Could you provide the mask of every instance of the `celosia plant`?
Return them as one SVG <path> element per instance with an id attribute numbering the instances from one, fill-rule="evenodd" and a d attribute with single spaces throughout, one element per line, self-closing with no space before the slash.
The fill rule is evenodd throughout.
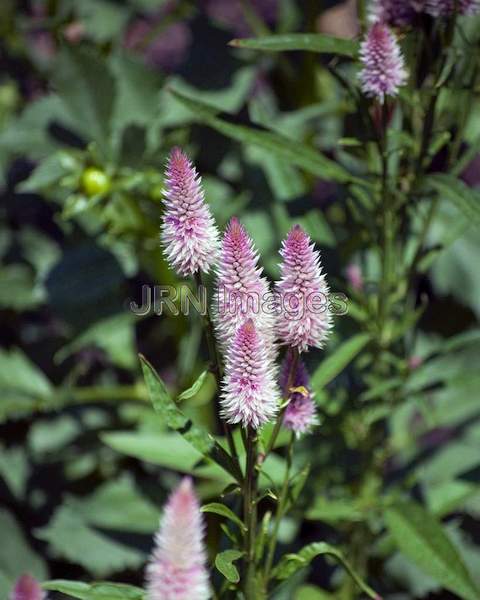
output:
<path id="1" fill-rule="evenodd" d="M 0 416 L 12 414 L 15 428 L 0 448 L 1 494 L 11 506 L 24 494 L 15 514 L 0 512 L 0 525 L 18 536 L 12 551 L 29 561 L 25 567 L 0 549 L 0 582 L 11 600 L 45 600 L 47 591 L 85 600 L 276 600 L 410 598 L 404 591 L 439 599 L 438 585 L 467 600 L 480 597 L 462 557 L 470 543 L 463 520 L 449 521 L 447 536 L 438 520 L 453 513 L 478 512 L 475 354 L 455 352 L 480 344 L 476 329 L 451 340 L 440 339 L 458 318 L 454 311 L 433 335 L 427 302 L 453 296 L 468 327 L 480 312 L 473 263 L 476 224 L 480 222 L 480 194 L 470 186 L 479 156 L 480 0 L 378 0 L 340 3 L 324 15 L 320 4 L 288 1 L 169 2 L 157 13 L 154 1 L 33 3 L 39 11 L 31 27 L 21 26 L 37 42 L 45 34 L 49 55 L 62 52 L 60 61 L 45 65 L 35 55 L 36 107 L 17 122 L 12 90 L 0 83 L 0 119 L 16 123 L 0 141 L 16 160 L 33 130 L 33 156 L 5 179 L 8 218 L 12 231 L 0 236 L 1 306 L 8 316 L 7 341 L 16 334 L 17 290 L 31 292 L 22 300 L 28 325 L 19 335 L 19 349 L 0 354 Z M 93 259 L 84 267 L 83 248 L 72 257 L 29 230 L 44 212 L 22 212 L 33 186 L 56 194 L 51 228 L 57 238 L 89 234 Z M 139 318 L 111 316 L 120 268 L 131 287 L 144 277 L 154 285 L 154 325 L 132 300 L 129 305 Z M 196 31 L 209 31 L 208 17 L 216 23 L 212 43 L 223 44 L 228 31 L 251 32 L 252 39 L 231 41 L 229 60 L 217 68 L 218 54 L 200 54 Z M 22 351 L 29 341 L 42 351 L 45 329 L 57 331 L 54 374 L 46 378 Z M 36 168 L 13 203 L 10 191 L 17 170 L 29 170 L 45 149 L 62 142 L 71 126 L 74 150 L 61 150 Z M 50 424 L 24 423 L 25 415 L 40 409 L 61 423 L 50 436 Z M 29 472 L 39 451 L 49 483 L 42 487 Z M 5 63 L 24 63 L 9 31 Z M 182 70 L 173 77 L 144 68 L 127 53 L 130 48 L 153 69 Z M 49 569 L 59 578 L 41 584 L 22 570 L 43 573 Z M 110 446 L 85 460 L 79 453 L 94 442 Z M 66 327 L 54 310 L 58 297 L 65 302 Z M 82 50 L 92 37 L 99 43 L 98 57 Z M 28 537 L 17 522 L 24 511 L 32 529 Z M 36 552 L 45 552 L 50 564 L 29 555 L 30 538 Z M 100 324 L 89 322 L 92 305 L 105 317 Z M 17 437 L 28 439 L 24 456 L 13 447 Z M 87 278 L 74 287 L 72 263 Z M 46 502 L 51 481 L 57 509 Z M 208 88 L 203 76 L 210 70 L 216 85 Z M 126 577 L 138 586 L 102 580 Z M 88 32 L 84 23 L 96 21 L 97 13 L 104 19 Z M 67 581 L 67 567 L 83 581 Z M 135 358 L 135 341 L 141 347 L 140 368 Z M 418 337 L 423 315 L 428 332 Z M 124 28 L 120 42 L 110 30 Z M 61 479 L 56 465 L 67 459 Z M 57 450 L 67 438 L 70 452 Z"/>

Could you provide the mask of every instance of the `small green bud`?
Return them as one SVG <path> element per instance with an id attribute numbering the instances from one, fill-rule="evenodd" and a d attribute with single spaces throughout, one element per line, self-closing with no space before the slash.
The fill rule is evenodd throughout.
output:
<path id="1" fill-rule="evenodd" d="M 109 176 L 103 171 L 95 167 L 87 167 L 83 173 L 81 179 L 81 186 L 86 195 L 90 197 L 100 195 L 105 195 L 110 190 L 111 184 Z"/>

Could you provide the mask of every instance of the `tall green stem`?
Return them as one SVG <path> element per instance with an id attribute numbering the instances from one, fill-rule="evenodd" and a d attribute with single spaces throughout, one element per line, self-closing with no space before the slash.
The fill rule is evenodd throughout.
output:
<path id="1" fill-rule="evenodd" d="M 244 521 L 246 528 L 246 532 L 244 538 L 245 564 L 244 583 L 244 592 L 246 600 L 255 600 L 256 594 L 255 536 L 257 525 L 257 471 L 256 467 L 257 457 L 257 452 L 256 431 L 249 427 L 247 433 L 247 448 L 244 499 Z"/>
<path id="2" fill-rule="evenodd" d="M 292 463 L 293 451 L 293 446 L 295 438 L 295 435 L 292 431 L 287 451 L 287 461 L 285 477 L 283 482 L 282 487 L 278 501 L 274 526 L 269 542 L 265 566 L 264 579 L 265 588 L 267 588 L 276 548 L 279 528 L 281 520 L 285 513 L 288 501 L 289 482 Z"/>

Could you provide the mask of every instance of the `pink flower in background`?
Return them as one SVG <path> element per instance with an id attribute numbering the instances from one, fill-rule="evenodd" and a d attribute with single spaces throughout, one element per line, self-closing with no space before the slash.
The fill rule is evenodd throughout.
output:
<path id="1" fill-rule="evenodd" d="M 173 71 L 181 65 L 185 60 L 192 42 L 192 34 L 187 23 L 180 21 L 175 22 L 163 28 L 155 35 L 155 29 L 164 17 L 164 14 L 154 16 L 149 19 L 145 18 L 139 18 L 130 25 L 126 33 L 124 43 L 126 48 L 144 55 L 146 63 L 153 67 L 162 69 L 169 72 Z"/>
<path id="2" fill-rule="evenodd" d="M 146 570 L 147 590 L 147 600 L 206 600 L 211 597 L 206 564 L 207 560 L 204 544 L 204 524 L 199 502 L 197 498 L 190 478 L 184 478 L 179 486 L 170 496 L 166 504 L 161 521 L 160 528 L 155 538 L 155 547 Z"/>
<path id="3" fill-rule="evenodd" d="M 370 3 L 369 14 L 369 18 L 372 23 L 379 22 L 394 26 L 402 26 L 409 25 L 415 18 L 421 8 L 418 2 L 410 0 L 374 0 Z"/>
<path id="4" fill-rule="evenodd" d="M 469 163 L 463 172 L 461 176 L 462 180 L 470 187 L 480 187 L 480 154 L 477 154 L 473 160 Z"/>
<path id="5" fill-rule="evenodd" d="M 214 299 L 214 317 L 218 339 L 224 348 L 233 337 L 239 326 L 249 318 L 252 318 L 259 332 L 273 342 L 273 333 L 274 315 L 270 312 L 262 310 L 262 301 L 269 292 L 269 284 L 265 277 L 262 277 L 262 269 L 258 266 L 259 256 L 250 237 L 237 218 L 232 218 L 226 229 L 223 239 L 217 270 L 217 283 Z"/>
<path id="6" fill-rule="evenodd" d="M 291 381 L 289 381 L 293 364 L 293 352 L 289 350 L 284 360 L 280 374 L 280 386 L 284 399 L 290 398 L 290 401 L 285 411 L 283 422 L 284 426 L 299 435 L 303 434 L 309 431 L 312 427 L 318 423 L 315 406 L 309 386 L 309 377 L 305 366 L 302 360 L 298 360 L 295 372 Z M 305 388 L 302 390 L 291 392 L 290 388 Z"/>
<path id="7" fill-rule="evenodd" d="M 220 403 L 222 407 L 222 416 L 230 424 L 240 423 L 245 427 L 249 426 L 255 429 L 272 420 L 277 412 L 280 396 L 276 380 L 276 371 L 272 358 L 272 351 L 268 346 L 266 339 L 258 332 L 252 319 L 248 319 L 244 324 L 240 326 L 228 347 L 225 364 L 225 375 Z"/>
<path id="8" fill-rule="evenodd" d="M 300 352 L 308 350 L 309 346 L 322 348 L 332 324 L 332 320 L 328 305 L 328 299 L 329 289 L 320 265 L 320 255 L 309 237 L 300 226 L 296 225 L 290 231 L 286 239 L 282 244 L 281 254 L 283 261 L 280 266 L 281 270 L 281 279 L 276 286 L 279 297 L 279 314 L 277 318 L 276 333 L 281 342 L 290 346 L 298 348 Z"/>
<path id="9" fill-rule="evenodd" d="M 480 12 L 480 0 L 426 0 L 426 4 L 425 11 L 434 16 L 449 16 L 457 12 L 462 15 L 473 15 Z"/>
<path id="10" fill-rule="evenodd" d="M 370 29 L 360 47 L 360 57 L 363 67 L 359 75 L 362 89 L 367 96 L 374 97 L 383 103 L 386 96 L 397 96 L 400 87 L 406 83 L 407 73 L 399 45 L 395 36 L 389 28 L 383 23 L 375 23 Z"/>
<path id="11" fill-rule="evenodd" d="M 16 582 L 10 596 L 10 600 L 46 600 L 46 596 L 36 579 L 28 574 L 24 574 Z"/>
<path id="12" fill-rule="evenodd" d="M 251 29 L 245 18 L 241 0 L 203 0 L 202 3 L 208 16 L 222 25 L 231 29 L 238 35 L 248 35 L 252 33 Z M 251 0 L 252 7 L 257 14 L 265 22 L 271 25 L 276 21 L 279 7 L 279 0 Z"/>
<path id="13" fill-rule="evenodd" d="M 209 208 L 205 201 L 200 178 L 192 164 L 187 157 L 179 148 L 174 148 L 170 155 L 165 176 L 165 208 L 161 228 L 161 238 L 166 258 L 170 266 L 179 274 L 183 276 L 188 276 L 200 271 L 208 272 L 217 259 L 219 248 L 219 234 Z"/>
<path id="14" fill-rule="evenodd" d="M 347 267 L 345 272 L 347 280 L 350 286 L 356 291 L 362 291 L 364 283 L 363 279 L 362 272 L 359 266 L 355 264 L 349 264 Z"/>
<path id="15" fill-rule="evenodd" d="M 421 357 L 417 356 L 411 356 L 408 360 L 408 367 L 410 370 L 414 370 L 418 368 L 423 364 L 423 360 Z"/>

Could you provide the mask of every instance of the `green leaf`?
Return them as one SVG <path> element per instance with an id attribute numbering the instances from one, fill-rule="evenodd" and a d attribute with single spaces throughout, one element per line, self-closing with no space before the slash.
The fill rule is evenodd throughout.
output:
<path id="1" fill-rule="evenodd" d="M 323 542 L 316 542 L 305 546 L 298 554 L 290 554 L 284 555 L 271 574 L 278 580 L 284 580 L 289 578 L 294 575 L 297 571 L 308 566 L 315 557 L 322 555 L 327 555 L 332 557 L 338 562 L 344 566 L 348 573 L 363 592 L 375 600 L 378 600 L 378 594 L 364 582 L 352 568 L 341 552 L 333 546 Z"/>
<path id="2" fill-rule="evenodd" d="M 402 552 L 418 567 L 438 581 L 447 589 L 468 600 L 478 599 L 480 593 L 475 587 L 466 568 L 457 551 L 444 532 L 440 523 L 421 506 L 413 502 L 399 502 L 386 510 L 384 515 L 386 524 L 394 540 Z"/>
<path id="3" fill-rule="evenodd" d="M 44 290 L 40 287 L 36 286 L 32 270 L 24 264 L 17 263 L 15 264 L 10 264 L 0 267 L 0 308 L 9 308 L 20 311 L 34 308 L 44 300 Z"/>
<path id="4" fill-rule="evenodd" d="M 64 176 L 67 171 L 67 168 L 64 160 L 62 160 L 63 154 L 61 153 L 55 153 L 48 157 L 37 166 L 29 177 L 18 185 L 17 189 L 22 192 L 37 192 L 46 188 L 58 182 L 58 180 Z"/>
<path id="5" fill-rule="evenodd" d="M 117 136 L 130 124 L 150 126 L 149 137 L 158 138 L 158 131 L 152 126 L 160 111 L 159 94 L 161 87 L 162 79 L 158 73 L 148 68 L 139 60 L 124 53 L 118 52 L 111 57 L 111 67 L 116 79 L 117 91 L 113 115 L 112 126 Z M 156 140 L 151 138 L 152 146 Z"/>
<path id="6" fill-rule="evenodd" d="M 29 471 L 29 467 L 26 454 L 25 449 L 19 446 L 15 446 L 10 448 L 4 448 L 0 443 L 0 475 L 8 486 L 13 495 L 20 499 L 25 492 Z"/>
<path id="7" fill-rule="evenodd" d="M 299 588 L 294 597 L 294 600 L 334 600 L 335 596 L 331 593 L 312 585 L 304 585 Z"/>
<path id="8" fill-rule="evenodd" d="M 337 376 L 341 373 L 344 368 L 351 362 L 370 341 L 370 336 L 367 334 L 358 334 L 342 344 L 330 355 L 323 361 L 313 374 L 311 382 L 313 389 L 317 390 L 323 388 Z"/>
<path id="9" fill-rule="evenodd" d="M 115 86 L 114 79 L 109 69 L 103 60 L 92 52 L 79 47 L 64 47 L 53 70 L 53 84 L 64 104 L 75 128 L 82 134 L 88 136 L 88 140 L 94 140 L 100 149 L 108 153 L 109 145 L 110 125 L 113 109 L 113 101 L 115 94 Z"/>
<path id="10" fill-rule="evenodd" d="M 186 473 L 190 472 L 201 459 L 203 455 L 190 444 L 181 436 L 175 433 L 156 433 L 118 431 L 110 433 L 103 433 L 100 438 L 106 444 L 117 451 L 144 461 Z"/>
<path id="11" fill-rule="evenodd" d="M 83 517 L 88 524 L 110 530 L 127 531 L 150 534 L 157 529 L 159 518 L 159 509 L 136 489 L 134 479 L 126 474 L 120 478 L 106 482 L 95 490 L 90 496 L 78 498 L 72 498 L 70 503 Z"/>
<path id="12" fill-rule="evenodd" d="M 259 128 L 251 128 L 231 123 L 215 116 L 215 109 L 208 105 L 197 101 L 173 89 L 172 94 L 184 105 L 191 110 L 196 120 L 209 126 L 226 136 L 247 145 L 258 146 L 298 167 L 323 179 L 341 182 L 359 181 L 339 164 L 327 158 L 310 146 L 290 139 L 280 134 Z"/>
<path id="13" fill-rule="evenodd" d="M 215 565 L 218 571 L 223 574 L 228 581 L 234 583 L 238 583 L 240 580 L 238 569 L 233 565 L 233 561 L 238 560 L 244 553 L 240 551 L 236 550 L 227 550 L 218 554 L 215 559 Z"/>
<path id="14" fill-rule="evenodd" d="M 332 524 L 344 521 L 347 522 L 358 522 L 363 520 L 364 518 L 359 506 L 355 502 L 339 498 L 330 499 L 320 496 L 315 499 L 313 506 L 309 508 L 306 514 L 306 518 L 310 520 L 316 520 Z"/>
<path id="15" fill-rule="evenodd" d="M 304 468 L 299 471 L 290 481 L 290 487 L 288 496 L 287 511 L 293 505 L 295 504 L 302 491 L 307 480 L 310 472 L 310 464 L 307 464 Z"/>
<path id="16" fill-rule="evenodd" d="M 320 53 L 337 54 L 352 57 L 356 56 L 358 52 L 358 42 L 349 39 L 339 38 L 323 34 L 313 34 L 289 33 L 289 34 L 265 36 L 259 38 L 241 39 L 234 39 L 228 44 L 234 47 L 273 52 L 302 50 Z"/>
<path id="17" fill-rule="evenodd" d="M 67 345 L 62 347 L 55 355 L 55 361 L 61 362 L 73 354 L 89 346 L 95 346 L 103 350 L 109 357 L 112 362 L 121 368 L 132 369 L 136 366 L 135 339 L 134 328 L 135 318 L 130 313 L 122 313 L 100 320 L 89 327 Z"/>
<path id="18" fill-rule="evenodd" d="M 103 576 L 126 569 L 138 569 L 145 559 L 145 555 L 137 550 L 123 545 L 98 532 L 87 524 L 84 518 L 76 509 L 74 505 L 66 502 L 55 513 L 48 525 L 36 531 L 37 537 L 48 542 L 51 552 L 57 557 L 65 559 L 74 564 L 79 564 L 96 576 Z"/>
<path id="19" fill-rule="evenodd" d="M 212 459 L 224 469 L 239 481 L 243 478 L 239 467 L 219 443 L 209 433 L 193 424 L 180 410 L 171 398 L 165 385 L 154 369 L 146 359 L 140 355 L 141 363 L 146 385 L 154 408 L 162 417 L 168 427 L 178 432 L 197 450 L 203 455 Z"/>
<path id="20" fill-rule="evenodd" d="M 143 600 L 145 597 L 145 593 L 142 589 L 129 585 L 106 582 L 101 582 L 90 584 L 81 582 L 62 580 L 53 580 L 45 582 L 42 586 L 45 590 L 56 591 L 80 600 Z"/>
<path id="21" fill-rule="evenodd" d="M 426 184 L 434 189 L 439 194 L 441 198 L 445 199 L 452 203 L 468 220 L 480 226 L 480 192 L 468 186 L 460 180 L 451 175 L 445 174 L 435 174 L 430 176 L 426 180 Z"/>
<path id="22" fill-rule="evenodd" d="M 22 530 L 17 522 L 7 511 L 0 509 L 0 528 L 2 539 L 5 542 L 0 544 L 0 598 L 8 598 L 14 583 L 16 579 L 26 572 L 41 580 L 47 576 L 47 569 L 42 559 L 34 553 L 24 536 Z"/>
<path id="23" fill-rule="evenodd" d="M 117 36 L 123 30 L 129 17 L 129 10 L 121 5 L 113 4 L 105 0 L 84 0 L 75 7 L 76 11 L 90 38 L 98 42 L 106 42 Z"/>
<path id="24" fill-rule="evenodd" d="M 171 397 L 165 385 L 152 366 L 143 356 L 139 356 L 146 385 L 155 411 L 159 413 L 165 421 L 166 425 L 170 428 L 181 433 L 197 450 L 203 454 L 208 454 L 214 443 L 214 439 L 205 431 L 193 425 L 191 421 L 180 411 Z"/>
<path id="25" fill-rule="evenodd" d="M 178 401 L 183 401 L 189 399 L 193 397 L 198 393 L 202 386 L 205 380 L 208 375 L 209 371 L 205 369 L 197 379 L 192 386 L 183 392 L 178 396 Z"/>
<path id="26" fill-rule="evenodd" d="M 227 518 L 233 522 L 240 528 L 242 532 L 246 532 L 246 527 L 236 514 L 233 511 L 223 504 L 215 502 L 202 506 L 201 512 L 214 513 L 223 516 Z"/>
<path id="27" fill-rule="evenodd" d="M 2 399 L 0 406 L 0 421 L 10 417 L 23 415 L 52 404 L 52 399 L 54 392 L 53 387 L 42 371 L 34 364 L 28 358 L 20 349 L 14 349 L 9 352 L 0 350 L 0 395 Z"/>

